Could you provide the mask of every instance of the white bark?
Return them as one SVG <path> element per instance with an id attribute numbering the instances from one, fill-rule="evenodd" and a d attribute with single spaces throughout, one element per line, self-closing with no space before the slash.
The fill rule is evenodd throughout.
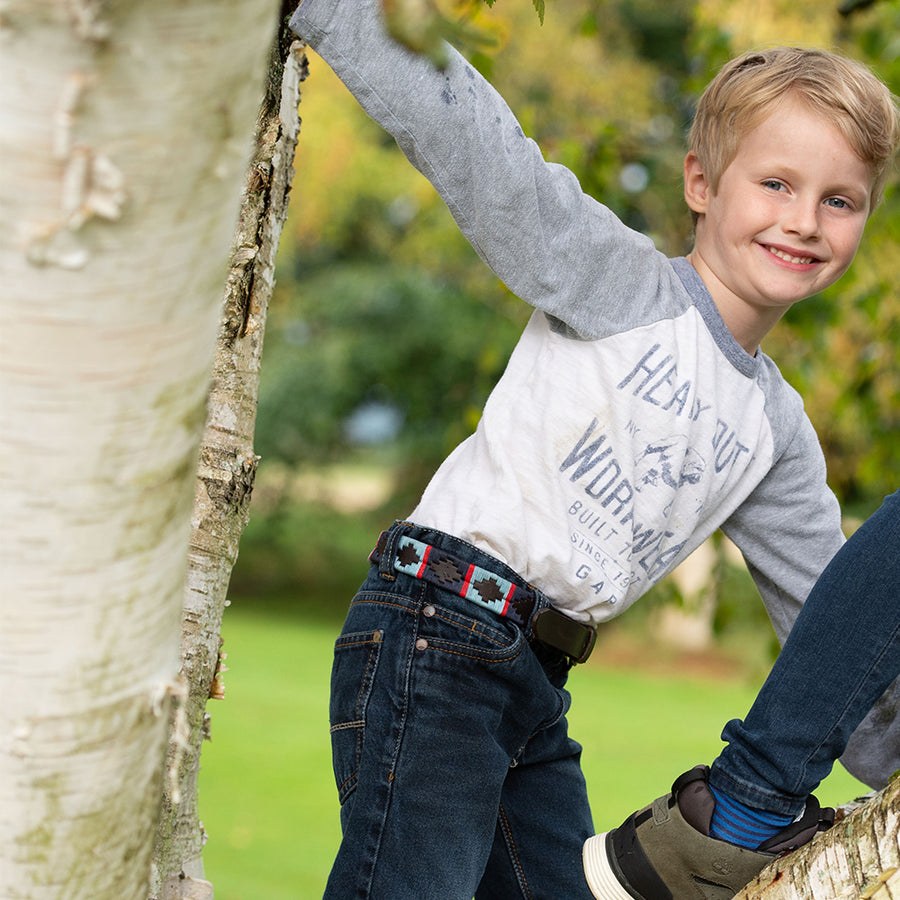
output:
<path id="1" fill-rule="evenodd" d="M 0 896 L 17 900 L 145 899 L 172 695 L 178 691 L 180 617 L 194 475 L 227 256 L 276 9 L 273 0 L 109 0 L 6 0 L 0 9 L 0 454 Z"/>

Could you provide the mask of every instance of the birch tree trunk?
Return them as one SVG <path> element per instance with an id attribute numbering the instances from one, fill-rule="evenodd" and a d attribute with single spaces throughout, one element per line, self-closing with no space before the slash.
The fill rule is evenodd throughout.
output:
<path id="1" fill-rule="evenodd" d="M 900 778 L 895 778 L 886 788 L 864 804 L 843 817 L 839 809 L 836 825 L 801 849 L 778 860 L 764 870 L 758 878 L 737 895 L 736 900 L 865 900 L 898 900 L 900 896 Z"/>
<path id="2" fill-rule="evenodd" d="M 213 378 L 195 493 L 182 630 L 182 678 L 188 694 L 169 740 L 168 767 L 175 777 L 165 785 L 163 809 L 158 832 L 151 897 L 163 900 L 200 900 L 213 896 L 212 885 L 203 877 L 202 850 L 206 838 L 199 816 L 197 788 L 202 743 L 210 729 L 207 700 L 224 696 L 220 634 L 231 572 L 238 554 L 238 545 L 249 516 L 249 502 L 257 465 L 253 444 L 265 319 L 274 284 L 275 257 L 286 215 L 299 127 L 299 87 L 307 72 L 303 45 L 287 33 L 285 19 L 296 6 L 296 0 L 282 3 L 281 28 L 271 53 L 266 93 L 257 120 L 255 152 L 246 176 L 213 369 Z"/>
<path id="3" fill-rule="evenodd" d="M 193 487 L 227 258 L 277 9 L 273 0 L 6 0 L 0 7 L 0 455 L 0 895 L 6 900 L 146 900 L 172 698 L 178 692 L 179 638 Z"/>

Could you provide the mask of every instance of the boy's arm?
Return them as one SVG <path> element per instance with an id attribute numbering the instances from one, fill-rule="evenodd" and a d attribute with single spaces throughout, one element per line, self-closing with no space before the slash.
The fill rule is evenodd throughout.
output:
<path id="1" fill-rule="evenodd" d="M 647 237 L 627 229 L 610 211 L 583 192 L 575 176 L 564 167 L 545 162 L 537 145 L 526 136 L 504 101 L 470 64 L 451 48 L 445 71 L 402 47 L 384 34 L 378 0 L 305 0 L 290 23 L 334 70 L 370 116 L 393 135 L 405 155 L 435 185 L 469 242 L 513 292 L 529 303 L 565 321 L 584 337 L 600 337 L 604 326 L 598 320 L 598 306 L 608 317 L 617 301 L 634 316 L 638 297 L 652 303 L 665 261 Z M 602 291 L 613 283 L 609 298 Z"/>
<path id="2" fill-rule="evenodd" d="M 812 425 L 800 409 L 800 426 L 790 443 L 767 474 L 722 527 L 723 531 L 740 549 L 762 597 L 780 643 L 784 642 L 804 601 L 825 567 L 844 542 L 841 526 L 841 511 L 836 498 L 827 486 L 825 460 Z"/>

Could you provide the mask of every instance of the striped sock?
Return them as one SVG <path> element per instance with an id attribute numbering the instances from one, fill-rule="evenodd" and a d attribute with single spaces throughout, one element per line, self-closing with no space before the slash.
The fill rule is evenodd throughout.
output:
<path id="1" fill-rule="evenodd" d="M 770 813 L 749 807 L 710 786 L 716 801 L 716 805 L 710 827 L 710 836 L 745 848 L 754 849 L 776 834 L 792 821 L 794 817 Z"/>

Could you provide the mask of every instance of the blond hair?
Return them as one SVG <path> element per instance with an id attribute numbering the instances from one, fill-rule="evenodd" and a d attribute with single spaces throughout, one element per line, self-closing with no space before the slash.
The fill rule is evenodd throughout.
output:
<path id="1" fill-rule="evenodd" d="M 897 104 L 887 86 L 860 62 L 820 49 L 780 47 L 746 53 L 725 64 L 700 97 L 689 138 L 689 146 L 704 168 L 710 186 L 716 192 L 720 177 L 737 153 L 740 141 L 769 115 L 777 103 L 788 96 L 799 99 L 837 128 L 871 172 L 871 209 L 880 202 L 890 166 L 900 140 Z"/>

